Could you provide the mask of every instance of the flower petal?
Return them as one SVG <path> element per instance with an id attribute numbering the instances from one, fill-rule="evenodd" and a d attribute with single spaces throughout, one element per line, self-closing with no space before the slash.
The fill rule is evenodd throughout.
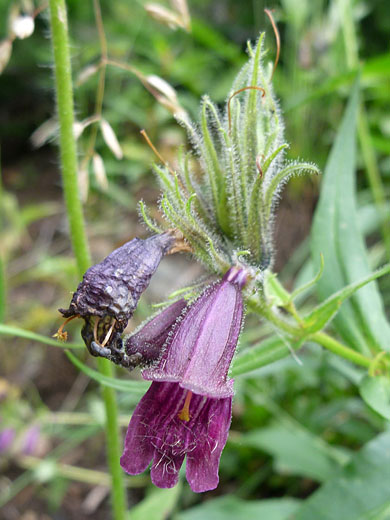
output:
<path id="1" fill-rule="evenodd" d="M 243 309 L 241 293 L 237 286 L 227 283 L 222 283 L 215 295 L 199 333 L 194 349 L 193 355 L 182 378 L 181 386 L 198 393 L 204 393 L 211 397 L 225 397 L 233 395 L 233 380 L 227 380 L 227 375 L 236 346 L 241 328 Z"/>
<path id="2" fill-rule="evenodd" d="M 192 355 L 193 346 L 196 342 L 199 331 L 206 316 L 210 305 L 212 296 L 215 292 L 217 286 L 216 285 L 206 289 L 196 302 L 191 305 L 187 313 L 176 330 L 163 355 L 161 360 L 157 366 L 142 372 L 144 379 L 160 381 L 172 381 L 177 382 L 181 381 L 182 376 Z"/>
<path id="3" fill-rule="evenodd" d="M 222 399 L 209 399 L 198 418 L 194 433 L 198 440 L 195 449 L 187 454 L 186 476 L 193 492 L 202 492 L 217 488 L 219 482 L 218 471 L 220 457 L 227 440 L 231 419 L 231 413 L 232 397 Z M 206 432 L 204 430 L 206 424 Z"/>
<path id="4" fill-rule="evenodd" d="M 233 395 L 233 380 L 227 380 L 227 374 L 237 343 L 241 327 L 243 311 L 243 305 L 241 291 L 238 285 L 226 279 L 205 291 L 196 302 L 192 304 L 180 324 L 175 331 L 172 339 L 163 355 L 159 365 L 143 372 L 144 379 L 179 382 L 181 386 L 199 394 L 217 398 L 221 398 Z"/>
<path id="5" fill-rule="evenodd" d="M 158 402 L 153 400 L 153 383 L 147 392 L 138 404 L 131 418 L 126 435 L 124 446 L 124 451 L 120 460 L 121 467 L 129 474 L 134 475 L 139 474 L 146 470 L 153 457 L 154 449 L 149 437 L 148 432 L 149 427 L 148 422 L 149 412 L 154 413 L 158 413 Z"/>
<path id="6" fill-rule="evenodd" d="M 171 445 L 177 443 L 178 438 L 175 424 L 179 421 L 177 417 L 183 405 L 185 393 L 177 384 L 153 382 L 149 389 L 138 404 L 131 418 L 126 435 L 124 450 L 121 460 L 121 466 L 128 473 L 133 475 L 143 472 L 147 467 L 154 456 L 156 450 L 162 453 L 171 449 Z M 156 454 L 157 462 L 159 459 Z"/>
<path id="7" fill-rule="evenodd" d="M 130 356 L 141 354 L 143 363 L 149 363 L 158 359 L 161 355 L 162 349 L 171 329 L 180 316 L 187 305 L 185 299 L 180 299 L 161 311 L 153 318 L 145 324 L 137 331 L 131 335 L 124 338 L 126 354 Z"/>
<path id="8" fill-rule="evenodd" d="M 178 483 L 179 471 L 182 465 L 185 455 L 174 455 L 169 452 L 158 453 L 156 450 L 151 471 L 151 479 L 153 484 L 161 488 L 169 488 L 173 487 Z"/>
<path id="9" fill-rule="evenodd" d="M 203 492 L 216 487 L 218 483 L 218 467 L 221 454 L 226 442 L 231 419 L 231 408 L 232 398 L 215 399 L 192 393 L 182 388 L 177 383 L 153 382 L 149 389 L 138 405 L 131 419 L 126 436 L 124 452 L 121 458 L 121 466 L 128 473 L 133 475 L 144 472 L 153 457 L 151 472 L 152 481 L 157 487 L 168 488 L 176 485 L 180 468 L 187 454 L 187 478 L 194 492 Z M 180 418 L 186 402 L 189 406 L 187 420 Z"/>

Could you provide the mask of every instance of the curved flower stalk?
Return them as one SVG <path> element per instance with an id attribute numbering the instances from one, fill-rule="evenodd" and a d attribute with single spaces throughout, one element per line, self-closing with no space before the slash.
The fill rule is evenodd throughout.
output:
<path id="1" fill-rule="evenodd" d="M 177 172 L 167 167 L 155 167 L 162 188 L 161 209 L 166 222 L 165 227 L 177 227 L 189 243 L 196 258 L 203 262 L 210 270 L 221 274 L 234 263 L 237 251 L 245 251 L 247 265 L 264 271 L 272 262 L 273 256 L 272 235 L 273 213 L 281 188 L 292 175 L 303 172 L 319 173 L 318 167 L 310 163 L 286 162 L 285 157 L 284 123 L 272 87 L 272 71 L 263 61 L 264 48 L 262 33 L 254 50 L 248 45 L 250 59 L 237 76 L 222 113 L 206 95 L 202 99 L 199 125 L 195 125 L 183 116 L 178 120 L 185 126 L 195 154 L 182 154 Z M 147 223 L 156 229 L 155 224 L 151 224 L 141 204 L 141 210 Z"/>
<path id="2" fill-rule="evenodd" d="M 121 464 L 125 471 L 133 475 L 143 472 L 152 460 L 151 477 L 154 484 L 163 488 L 169 488 L 177 483 L 179 469 L 187 456 L 186 475 L 193 492 L 201 492 L 213 489 L 218 485 L 218 472 L 219 460 L 227 439 L 231 418 L 231 408 L 233 392 L 233 380 L 228 378 L 228 370 L 235 351 L 242 323 L 243 311 L 242 289 L 248 277 L 243 269 L 231 268 L 221 281 L 207 288 L 200 297 L 183 312 L 182 308 L 168 308 L 171 317 L 176 313 L 177 321 L 170 329 L 166 329 L 164 316 L 160 327 L 158 315 L 153 326 L 147 323 L 145 333 L 139 332 L 147 337 L 152 349 L 161 345 L 161 330 L 165 331 L 165 343 L 163 353 L 158 363 L 143 371 L 143 378 L 154 382 L 136 408 L 129 424 Z M 156 328 L 155 345 L 150 331 Z"/>

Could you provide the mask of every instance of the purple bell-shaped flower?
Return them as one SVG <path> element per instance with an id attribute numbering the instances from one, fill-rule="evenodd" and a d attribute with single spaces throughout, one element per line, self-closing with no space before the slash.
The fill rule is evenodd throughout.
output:
<path id="1" fill-rule="evenodd" d="M 152 460 L 151 477 L 154 484 L 163 488 L 173 487 L 178 482 L 178 473 L 185 456 L 187 457 L 186 475 L 193 492 L 201 492 L 213 489 L 218 485 L 218 470 L 220 457 L 226 442 L 231 420 L 231 409 L 233 393 L 233 380 L 228 379 L 228 372 L 235 350 L 241 328 L 243 313 L 242 289 L 247 279 L 244 269 L 233 267 L 226 274 L 222 280 L 207 288 L 195 302 L 189 306 L 183 317 L 181 308 L 176 321 L 171 314 L 173 326 L 167 332 L 165 345 L 159 362 L 143 371 L 143 378 L 154 381 L 135 409 L 128 428 L 121 464 L 126 472 L 133 475 L 143 472 Z M 148 330 L 146 335 L 153 344 Z"/>

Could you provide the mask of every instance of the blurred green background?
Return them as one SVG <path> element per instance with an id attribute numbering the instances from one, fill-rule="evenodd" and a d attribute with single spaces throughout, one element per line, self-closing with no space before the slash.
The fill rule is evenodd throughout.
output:
<path id="1" fill-rule="evenodd" d="M 387 0 L 356 1 L 350 0 L 288 0 L 280 1 L 188 0 L 191 30 L 180 27 L 179 2 L 159 2 L 167 11 L 158 18 L 148 2 L 127 0 L 100 0 L 109 59 L 123 65 L 106 67 L 104 95 L 99 99 L 99 65 L 102 50 L 92 1 L 68 0 L 76 117 L 85 127 L 78 140 L 80 165 L 95 152 L 104 160 L 104 173 L 90 160 L 80 175 L 89 240 L 94 260 L 99 261 L 114 248 L 137 235 L 146 235 L 137 213 L 137 201 L 141 198 L 157 210 L 158 192 L 150 167 L 155 158 L 139 132 L 144 128 L 163 157 L 174 165 L 176 150 L 187 141 L 166 103 L 173 100 L 197 119 L 200 96 L 205 93 L 222 105 L 235 75 L 246 60 L 246 43 L 265 29 L 269 61 L 273 62 L 276 50 L 274 34 L 263 8 L 272 8 L 281 35 L 281 57 L 273 80 L 285 118 L 289 157 L 313 161 L 323 168 L 355 76 L 360 69 L 365 126 L 358 130 L 364 152 L 359 154 L 358 189 L 360 223 L 367 236 L 372 269 L 387 257 L 367 171 L 380 176 L 382 197 L 388 196 L 390 185 L 390 10 Z M 219 488 L 201 496 L 193 494 L 186 483 L 172 491 L 154 490 L 146 476 L 128 478 L 130 518 L 252 518 L 287 519 L 304 499 L 335 474 L 352 453 L 384 429 L 384 422 L 360 400 L 356 387 L 359 371 L 310 346 L 304 352 L 304 369 L 292 357 L 237 380 L 233 425 L 221 462 Z M 0 249 L 2 276 L 0 321 L 50 337 L 61 323 L 57 307 L 66 306 L 78 279 L 70 247 L 57 158 L 52 61 L 47 8 L 35 16 L 35 30 L 28 39 L 13 39 L 11 56 L 0 77 L 1 206 Z M 27 339 L 1 337 L 0 350 L 0 519 L 107 519 L 110 514 L 102 427 L 103 411 L 98 385 L 74 368 L 60 349 Z M 308 237 L 320 180 L 303 177 L 294 179 L 286 189 L 276 218 L 276 270 L 289 288 L 307 277 Z M 137 324 L 150 313 L 150 304 L 164 300 L 170 292 L 197 278 L 201 269 L 182 257 L 165 259 L 133 320 Z M 8 39 L 10 18 L 17 8 L 28 14 L 46 4 L 0 0 L 0 40 Z M 115 131 L 124 158 L 116 158 L 92 120 L 99 111 Z M 270 330 L 252 317 L 247 322 L 241 345 L 250 345 L 265 336 Z M 139 394 L 119 394 L 122 427 L 126 426 Z M 16 435 L 8 449 L 1 452 L 1 431 L 11 429 Z M 160 92 L 150 74 L 164 79 L 177 92 L 177 100 L 165 85 Z M 380 282 L 386 305 L 390 303 L 390 287 L 386 278 Z M 78 324 L 68 326 L 73 341 L 79 341 Z M 117 377 L 128 378 L 122 369 Z"/>

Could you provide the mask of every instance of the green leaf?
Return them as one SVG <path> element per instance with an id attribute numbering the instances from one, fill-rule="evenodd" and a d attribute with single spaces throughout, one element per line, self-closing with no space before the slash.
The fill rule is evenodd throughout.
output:
<path id="1" fill-rule="evenodd" d="M 358 520 L 389 520 L 390 516 L 390 500 L 388 500 L 388 501 L 382 504 L 378 507 L 376 507 L 361 516 L 360 516 Z"/>
<path id="2" fill-rule="evenodd" d="M 236 497 L 227 495 L 223 497 L 206 501 L 200 505 L 175 515 L 174 520 L 248 520 L 253 519 L 276 520 L 285 520 L 289 519 L 299 506 L 300 500 L 289 498 L 263 500 L 245 501 Z"/>
<path id="3" fill-rule="evenodd" d="M 136 381 L 128 381 L 103 375 L 95 370 L 87 366 L 69 351 L 64 351 L 69 359 L 77 368 L 88 376 L 102 385 L 121 391 L 141 396 L 145 393 L 149 386 L 149 384 L 143 381 L 138 382 Z"/>
<path id="4" fill-rule="evenodd" d="M 205 165 L 205 173 L 207 174 L 213 202 L 220 226 L 229 235 L 229 220 L 228 209 L 226 203 L 226 179 L 219 158 L 217 150 L 217 143 L 215 137 L 213 139 L 212 130 L 213 126 L 219 129 L 223 125 L 217 118 L 217 112 L 212 110 L 214 107 L 206 95 L 202 101 L 201 125 L 202 129 L 203 144 L 202 148 Z"/>
<path id="5" fill-rule="evenodd" d="M 264 200 L 265 210 L 267 219 L 271 213 L 271 210 L 280 189 L 287 181 L 290 178 L 296 174 L 308 173 L 320 175 L 320 171 L 316 165 L 304 162 L 291 162 L 283 169 L 277 172 L 277 173 L 271 180 L 264 196 Z"/>
<path id="6" fill-rule="evenodd" d="M 276 420 L 272 425 L 262 429 L 254 430 L 244 435 L 240 436 L 240 445 L 253 447 L 259 449 L 268 453 L 274 457 L 275 463 L 280 471 L 302 476 L 308 477 L 321 482 L 326 480 L 331 477 L 340 466 L 336 460 L 339 456 L 339 452 L 324 441 L 307 430 L 293 424 L 284 424 Z"/>
<path id="7" fill-rule="evenodd" d="M 358 71 L 356 70 L 351 70 L 342 74 L 331 77 L 328 81 L 322 82 L 319 87 L 305 91 L 300 91 L 293 95 L 287 104 L 286 111 L 298 108 L 300 106 L 316 99 L 323 98 L 341 88 L 352 85 Z M 384 54 L 377 56 L 366 61 L 360 68 L 362 83 L 363 87 L 368 87 L 377 83 L 382 84 L 383 80 L 390 76 L 390 56 L 388 52 Z"/>
<path id="8" fill-rule="evenodd" d="M 57 347 L 64 348 L 77 349 L 81 349 L 85 348 L 83 344 L 63 343 L 59 341 L 18 327 L 0 324 L 0 335 L 11 336 L 23 338 L 35 341 Z"/>
<path id="9" fill-rule="evenodd" d="M 288 347 L 286 342 L 279 336 L 273 336 L 262 341 L 260 344 L 253 346 L 247 348 L 234 359 L 233 365 L 230 374 L 233 377 L 247 373 L 260 368 L 290 355 L 290 350 Z M 302 341 L 292 344 L 292 349 L 295 350 L 301 346 Z"/>
<path id="10" fill-rule="evenodd" d="M 181 490 L 181 485 L 180 484 L 170 489 L 165 489 L 153 488 L 149 495 L 148 495 L 139 503 L 134 507 L 133 507 L 128 515 L 128 520 L 164 520 L 169 517 L 179 498 Z"/>
<path id="11" fill-rule="evenodd" d="M 324 266 L 324 261 L 322 253 L 320 256 L 320 269 L 316 275 L 311 279 L 307 281 L 307 282 L 300 285 L 291 293 L 291 299 L 294 300 L 299 296 L 308 291 L 313 287 L 315 286 L 315 285 L 321 277 L 323 272 Z M 299 274 L 301 274 L 302 270 L 302 268 L 300 272 Z"/>
<path id="12" fill-rule="evenodd" d="M 60 211 L 60 204 L 53 202 L 43 202 L 45 203 L 34 204 L 30 204 L 21 209 L 20 210 L 20 217 L 22 220 L 25 227 L 36 221 L 59 213 Z"/>
<path id="13" fill-rule="evenodd" d="M 387 377 L 379 376 L 374 377 L 366 374 L 362 381 L 359 388 L 360 394 L 364 401 L 375 411 L 386 419 L 390 420 L 390 381 Z"/>
<path id="14" fill-rule="evenodd" d="M 322 329 L 333 317 L 338 311 L 343 302 L 354 294 L 358 290 L 370 282 L 390 272 L 390 264 L 387 264 L 386 266 L 360 281 L 350 284 L 331 296 L 321 304 L 312 310 L 308 315 L 304 317 L 305 328 L 308 332 L 313 333 Z"/>
<path id="15" fill-rule="evenodd" d="M 373 512 L 382 512 L 389 504 L 390 460 L 390 431 L 387 431 L 366 444 L 338 474 L 323 485 L 315 493 L 310 496 L 294 515 L 294 520 L 362 520 L 388 518 L 388 516 L 373 516 Z"/>
<path id="16" fill-rule="evenodd" d="M 316 211 L 311 237 L 312 260 L 317 270 L 321 252 L 324 256 L 325 264 L 324 273 L 317 285 L 318 295 L 322 301 L 345 286 L 370 275 L 370 270 L 363 238 L 358 226 L 355 191 L 355 167 L 356 157 L 355 144 L 356 122 L 358 106 L 358 85 L 355 83 L 349 103 L 327 163 L 324 174 L 319 202 Z M 385 316 L 381 299 L 376 284 L 372 283 L 353 295 L 350 301 L 344 303 L 334 321 L 335 328 L 345 340 L 356 349 L 366 354 L 370 353 L 373 346 L 380 350 L 388 350 L 390 346 L 390 328 Z"/>

